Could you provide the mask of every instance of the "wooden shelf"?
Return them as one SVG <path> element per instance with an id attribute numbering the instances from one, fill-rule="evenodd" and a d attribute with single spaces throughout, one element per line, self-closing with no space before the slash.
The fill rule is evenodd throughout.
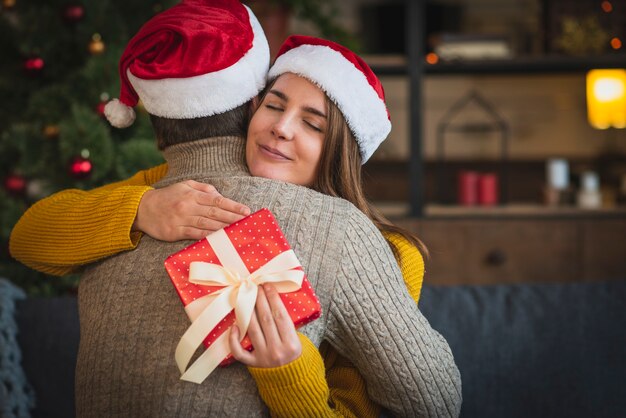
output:
<path id="1" fill-rule="evenodd" d="M 519 57 L 514 59 L 446 62 L 424 66 L 425 74 L 443 75 L 486 74 L 486 75 L 509 74 L 552 73 L 575 72 L 582 72 L 598 68 L 626 68 L 626 54 L 613 54 L 609 55 L 584 57 L 556 56 L 530 57 Z"/>
<path id="2" fill-rule="evenodd" d="M 424 64 L 424 73 L 430 75 L 475 75 L 522 74 L 583 72 L 598 68 L 626 68 L 626 54 L 613 54 L 600 56 L 587 57 L 553 56 L 531 57 L 521 57 L 503 60 L 482 60 L 443 62 L 435 64 Z M 408 75 L 408 65 L 405 58 L 401 56 L 375 56 L 365 57 L 374 72 L 379 76 Z"/>
<path id="3" fill-rule="evenodd" d="M 574 206 L 565 207 L 552 207 L 536 204 L 515 203 L 513 204 L 489 207 L 427 204 L 424 209 L 424 218 L 429 219 L 554 219 L 583 219 L 587 218 L 600 219 L 626 218 L 626 207 L 601 208 L 597 209 L 581 209 Z M 409 218 L 410 205 L 406 202 L 380 202 L 372 202 L 385 216 L 395 220 Z"/>
<path id="4" fill-rule="evenodd" d="M 511 204 L 507 205 L 489 207 L 473 206 L 441 205 L 426 205 L 424 213 L 426 217 L 433 218 L 495 218 L 499 219 L 506 218 L 557 218 L 561 219 L 574 218 L 593 218 L 597 219 L 606 218 L 626 218 L 626 207 L 601 208 L 597 209 L 583 209 L 573 206 L 568 206 L 552 207 L 543 205 L 531 204 Z"/>

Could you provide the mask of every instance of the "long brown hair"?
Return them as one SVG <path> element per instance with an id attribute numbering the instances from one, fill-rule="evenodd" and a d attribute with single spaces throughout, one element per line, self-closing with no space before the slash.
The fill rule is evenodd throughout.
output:
<path id="1" fill-rule="evenodd" d="M 429 254 L 427 248 L 419 238 L 414 234 L 393 224 L 365 198 L 362 180 L 362 158 L 357 142 L 347 124 L 342 113 L 335 104 L 326 95 L 327 129 L 316 179 L 310 188 L 325 194 L 342 198 L 352 203 L 370 219 L 381 232 L 400 234 L 412 244 L 417 247 L 424 258 L 428 258 Z M 386 239 L 397 258 L 398 250 L 392 242 Z"/>
<path id="2" fill-rule="evenodd" d="M 418 249 L 424 258 L 428 258 L 428 249 L 416 235 L 392 223 L 366 199 L 362 182 L 362 160 L 357 141 L 346 123 L 342 113 L 334 103 L 324 94 L 326 103 L 327 123 L 326 133 L 321 156 L 318 164 L 316 178 L 311 188 L 321 193 L 347 200 L 364 213 L 381 232 L 400 234 Z M 277 77 L 269 82 L 260 95 L 258 105 L 262 103 L 267 93 L 277 81 Z M 390 240 L 386 239 L 397 259 L 399 255 L 398 249 Z"/>

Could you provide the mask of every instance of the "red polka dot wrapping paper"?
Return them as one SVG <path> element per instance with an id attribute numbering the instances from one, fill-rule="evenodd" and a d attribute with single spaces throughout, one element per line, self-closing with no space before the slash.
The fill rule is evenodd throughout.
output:
<path id="1" fill-rule="evenodd" d="M 276 220 L 270 210 L 264 208 L 239 221 L 224 228 L 225 232 L 251 274 L 280 253 L 291 249 Z M 198 299 L 222 288 L 218 286 L 206 286 L 192 283 L 188 280 L 190 262 L 201 261 L 221 265 L 220 261 L 208 241 L 203 239 L 168 257 L 165 262 L 165 267 L 182 302 L 185 306 Z M 279 294 L 296 327 L 300 327 L 320 317 L 321 313 L 321 306 L 305 274 L 301 287 L 298 291 Z M 235 321 L 235 314 L 232 310 L 203 341 L 205 347 L 209 347 L 220 335 L 228 330 Z M 252 346 L 247 335 L 241 343 L 244 348 L 251 350 Z M 234 362 L 231 355 L 219 365 L 224 366 Z"/>

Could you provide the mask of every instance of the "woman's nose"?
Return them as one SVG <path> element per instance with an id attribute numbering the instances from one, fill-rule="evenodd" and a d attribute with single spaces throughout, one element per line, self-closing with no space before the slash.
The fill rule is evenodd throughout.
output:
<path id="1" fill-rule="evenodd" d="M 292 140 L 294 135 L 293 118 L 286 114 L 284 114 L 273 124 L 273 134 L 278 138 L 284 140 Z"/>

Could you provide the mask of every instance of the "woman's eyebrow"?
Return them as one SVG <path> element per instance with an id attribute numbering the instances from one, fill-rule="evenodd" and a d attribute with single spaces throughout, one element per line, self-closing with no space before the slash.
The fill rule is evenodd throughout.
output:
<path id="1" fill-rule="evenodd" d="M 301 108 L 306 112 L 325 118 L 327 117 L 325 113 L 315 108 L 308 106 Z M 281 91 L 273 89 L 272 89 L 267 93 L 270 93 L 285 101 L 288 101 L 289 99 L 287 95 Z"/>
<path id="2" fill-rule="evenodd" d="M 319 116 L 323 118 L 326 118 L 326 115 L 318 109 L 310 107 L 309 108 L 308 106 L 303 108 L 304 111 Z"/>
<path id="3" fill-rule="evenodd" d="M 269 93 L 273 94 L 281 99 L 286 101 L 288 100 L 288 96 L 279 90 L 272 89 L 267 93 Z"/>

